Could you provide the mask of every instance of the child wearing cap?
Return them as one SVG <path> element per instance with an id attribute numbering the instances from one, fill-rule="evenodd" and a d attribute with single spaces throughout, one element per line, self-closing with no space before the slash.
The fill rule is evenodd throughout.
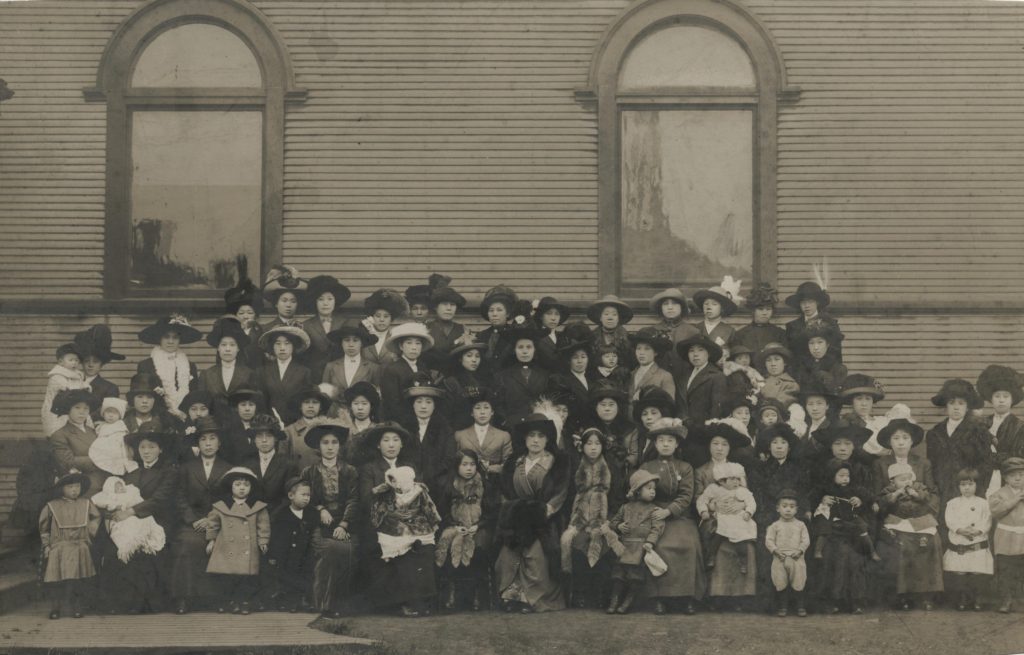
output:
<path id="1" fill-rule="evenodd" d="M 215 502 L 209 516 L 206 530 L 207 552 L 211 556 L 206 571 L 219 576 L 222 601 L 218 611 L 223 613 L 229 609 L 232 613 L 249 614 L 252 600 L 257 597 L 261 555 L 268 551 L 270 532 L 270 520 L 266 503 L 252 498 L 254 487 L 257 483 L 257 477 L 249 468 L 235 467 L 225 473 L 217 484 L 224 498 Z"/>
<path id="2" fill-rule="evenodd" d="M 291 477 L 284 484 L 288 502 L 280 506 L 271 514 L 270 537 L 267 552 L 267 562 L 273 581 L 273 602 L 279 610 L 293 612 L 311 606 L 310 599 L 317 553 L 323 548 L 318 513 L 311 505 L 311 486 L 309 482 L 298 477 Z"/>
<path id="3" fill-rule="evenodd" d="M 42 569 L 42 581 L 46 584 L 52 599 L 51 619 L 59 619 L 63 608 L 70 609 L 76 619 L 83 615 L 82 598 L 85 592 L 83 581 L 96 575 L 91 546 L 99 528 L 101 516 L 97 508 L 84 494 L 89 488 L 89 478 L 80 473 L 70 473 L 57 480 L 55 487 L 59 497 L 45 504 L 38 518 L 43 558 L 46 562 Z"/>
<path id="4" fill-rule="evenodd" d="M 743 486 L 746 476 L 743 466 L 733 461 L 714 465 L 715 482 L 707 486 L 696 501 L 696 508 L 703 522 L 715 519 L 715 531 L 708 543 L 705 565 L 709 570 L 715 568 L 717 556 L 723 542 L 727 540 L 734 544 L 740 544 L 744 547 L 736 550 L 739 574 L 748 575 L 748 562 L 754 557 L 754 543 L 757 537 L 757 526 L 752 518 L 757 508 L 756 500 L 750 490 Z"/>
<path id="5" fill-rule="evenodd" d="M 995 459 L 993 438 L 981 421 L 973 415 L 972 411 L 982 408 L 983 402 L 971 383 L 962 379 L 945 380 L 940 390 L 931 400 L 933 405 L 945 409 L 946 418 L 935 425 L 924 437 L 926 456 L 932 464 L 941 500 L 945 502 L 959 495 L 956 473 L 963 468 L 975 468 L 979 473 L 979 488 L 987 489 L 993 472 Z"/>
<path id="6" fill-rule="evenodd" d="M 944 514 L 944 523 L 947 530 L 947 548 L 943 556 L 943 571 L 949 574 L 950 590 L 958 593 L 957 609 L 963 611 L 969 608 L 978 611 L 982 610 L 978 595 L 988 589 L 994 567 L 989 541 L 992 525 L 992 518 L 988 502 L 976 495 L 977 485 L 977 473 L 972 469 L 964 469 L 956 474 L 961 495 L 947 502 Z"/>
<path id="7" fill-rule="evenodd" d="M 64 390 L 89 388 L 85 381 L 85 377 L 81 369 L 80 357 L 76 344 L 68 343 L 58 347 L 56 351 L 56 363 L 47 374 L 48 379 L 42 406 L 42 417 L 43 435 L 50 436 L 65 424 L 66 420 L 51 411 L 54 399 L 59 392 Z"/>
<path id="8" fill-rule="evenodd" d="M 777 616 L 784 617 L 788 614 L 789 596 L 795 596 L 797 616 L 803 617 L 807 615 L 803 593 L 807 578 L 807 568 L 804 556 L 810 545 L 810 539 L 806 525 L 796 518 L 799 509 L 800 493 L 788 488 L 779 491 L 776 495 L 776 511 L 778 518 L 766 528 L 764 543 L 766 548 L 772 557 L 770 573 L 775 592 L 775 607 Z"/>
<path id="9" fill-rule="evenodd" d="M 998 591 L 1002 601 L 998 611 L 1002 613 L 1010 613 L 1015 595 L 1019 592 L 1024 579 L 1024 458 L 1010 457 L 1003 461 L 1000 467 L 1003 485 L 997 492 L 988 498 L 989 509 L 996 526 L 993 535 L 993 552 L 995 556 L 996 564 Z"/>
<path id="10" fill-rule="evenodd" d="M 942 541 L 938 533 L 939 498 L 934 488 L 929 489 L 923 482 L 917 480 L 913 469 L 908 463 L 898 462 L 888 466 L 887 477 L 890 483 L 884 487 L 877 498 L 880 513 L 884 518 L 885 535 L 894 541 L 893 555 L 896 559 L 897 582 L 896 591 L 901 609 L 908 610 L 916 600 L 926 612 L 934 608 L 934 594 L 943 592 Z"/>
<path id="11" fill-rule="evenodd" d="M 626 503 L 615 513 L 608 526 L 620 535 L 620 544 L 618 548 L 613 545 L 617 558 L 612 570 L 612 594 L 606 613 L 627 614 L 641 588 L 646 583 L 647 573 L 644 562 L 648 558 L 657 558 L 664 567 L 664 561 L 653 551 L 665 529 L 665 521 L 654 502 L 657 494 L 657 482 L 661 477 L 641 468 L 630 476 Z"/>
<path id="12" fill-rule="evenodd" d="M 783 344 L 787 342 L 785 330 L 771 323 L 778 300 L 778 293 L 770 283 L 765 282 L 756 287 L 745 300 L 745 306 L 752 312 L 752 319 L 751 323 L 737 330 L 734 335 L 730 344 L 731 347 L 742 345 L 750 349 L 755 355 L 763 350 L 768 344 L 775 343 Z"/>
<path id="13" fill-rule="evenodd" d="M 787 407 L 797 401 L 800 386 L 792 375 L 788 372 L 788 367 L 792 365 L 792 353 L 782 343 L 773 342 L 766 345 L 757 355 L 757 367 L 765 376 L 761 394 L 765 398 L 777 400 Z"/>
<path id="14" fill-rule="evenodd" d="M 128 429 L 123 420 L 123 416 L 127 410 L 127 402 L 118 398 L 105 398 L 102 402 L 100 413 L 103 420 L 96 428 L 97 439 L 89 446 L 89 457 L 98 468 L 112 475 L 120 476 L 138 467 L 130 450 L 125 443 L 124 437 L 128 434 Z"/>

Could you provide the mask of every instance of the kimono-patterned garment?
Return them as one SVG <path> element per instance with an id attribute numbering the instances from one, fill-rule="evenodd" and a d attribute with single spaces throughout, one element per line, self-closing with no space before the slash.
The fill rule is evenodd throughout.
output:
<path id="1" fill-rule="evenodd" d="M 483 476 L 478 472 L 469 481 L 456 474 L 451 483 L 450 493 L 445 495 L 445 525 L 442 531 L 435 551 L 436 563 L 440 568 L 449 560 L 453 567 L 468 567 L 472 561 L 477 547 L 485 547 L 485 543 L 478 544 L 478 540 L 485 538 L 486 531 L 480 531 L 485 493 Z"/>
<path id="2" fill-rule="evenodd" d="M 270 519 L 266 504 L 260 501 L 236 502 L 229 507 L 224 501 L 216 501 L 208 517 L 210 524 L 206 531 L 208 540 L 215 541 L 207 568 L 208 573 L 236 575 L 257 575 L 259 571 L 261 548 L 269 545 L 270 533 Z"/>
<path id="3" fill-rule="evenodd" d="M 414 483 L 415 487 L 410 499 L 400 498 L 394 489 L 386 484 L 378 486 L 373 490 L 375 495 L 371 509 L 370 523 L 377 531 L 378 538 L 385 559 L 400 557 L 410 550 L 414 543 L 434 544 L 434 536 L 441 519 L 425 485 L 421 483 Z"/>
<path id="4" fill-rule="evenodd" d="M 101 515 L 95 505 L 86 498 L 80 497 L 74 500 L 63 498 L 50 501 L 43 507 L 38 523 L 43 548 L 50 547 L 43 576 L 43 582 L 55 582 L 92 577 L 96 574 L 90 546 L 99 528 Z"/>
<path id="5" fill-rule="evenodd" d="M 690 597 L 699 599 L 704 595 L 705 587 L 704 567 L 700 543 L 695 522 L 691 518 L 691 503 L 694 497 L 694 470 L 688 463 L 673 457 L 659 457 L 643 464 L 641 468 L 658 476 L 654 503 L 658 508 L 668 509 L 671 515 L 665 521 L 665 528 L 655 547 L 655 551 L 667 563 L 667 571 L 663 576 L 649 578 L 647 582 L 647 595 L 656 598 Z"/>
<path id="6" fill-rule="evenodd" d="M 992 518 L 988 502 L 979 496 L 966 497 L 961 496 L 948 501 L 944 514 L 944 522 L 947 529 L 949 545 L 943 557 L 943 570 L 952 572 L 975 573 L 992 575 L 994 568 L 989 540 L 992 524 Z M 981 531 L 980 535 L 970 538 L 956 532 L 968 528 Z"/>
<path id="7" fill-rule="evenodd" d="M 602 533 L 601 527 L 609 518 L 609 489 L 613 481 L 612 473 L 602 455 L 592 461 L 585 457 L 581 461 L 574 477 L 576 493 L 574 500 L 568 528 L 562 539 L 562 555 L 563 570 L 567 570 L 566 564 L 571 562 L 570 547 L 585 553 L 591 567 L 595 566 L 610 545 Z"/>
<path id="8" fill-rule="evenodd" d="M 647 542 L 653 546 L 657 544 L 665 530 L 665 520 L 654 518 L 653 513 L 659 508 L 655 503 L 633 500 L 623 505 L 610 521 L 610 528 L 618 533 L 624 524 L 629 526 L 628 533 L 622 535 L 620 541 L 624 549 L 618 560 L 619 564 L 638 566 L 642 564 L 645 553 L 643 546 Z"/>
<path id="9" fill-rule="evenodd" d="M 926 433 L 924 441 L 926 449 L 926 456 L 931 463 L 941 499 L 947 501 L 960 495 L 956 475 L 963 468 L 975 468 L 979 475 L 977 487 L 979 491 L 987 489 L 993 472 L 995 455 L 992 451 L 992 437 L 981 422 L 968 415 L 956 428 L 951 436 L 948 432 L 948 420 L 942 420 Z"/>

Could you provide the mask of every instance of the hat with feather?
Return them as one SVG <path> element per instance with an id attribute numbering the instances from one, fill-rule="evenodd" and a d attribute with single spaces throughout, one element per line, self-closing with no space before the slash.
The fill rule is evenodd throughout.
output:
<path id="1" fill-rule="evenodd" d="M 237 285 L 226 290 L 224 294 L 225 308 L 225 312 L 232 315 L 237 314 L 241 307 L 246 306 L 251 307 L 258 314 L 261 308 L 261 299 L 259 291 L 253 282 L 248 277 L 244 277 L 239 281 Z"/>
<path id="2" fill-rule="evenodd" d="M 95 355 L 104 365 L 110 361 L 121 361 L 126 359 L 123 354 L 112 352 L 112 336 L 109 327 L 104 324 L 96 324 L 84 331 L 76 333 L 73 339 L 79 355 L 83 358 Z"/>
<path id="3" fill-rule="evenodd" d="M 158 319 L 155 323 L 144 328 L 138 333 L 138 338 L 141 342 L 152 345 L 159 345 L 163 336 L 171 332 L 178 334 L 182 345 L 198 342 L 202 337 L 202 333 L 191 325 L 184 315 L 176 313 Z"/>
<path id="4" fill-rule="evenodd" d="M 432 309 L 436 309 L 439 304 L 444 303 L 452 303 L 459 309 L 463 308 L 467 303 L 467 299 L 450 286 L 452 278 L 448 276 L 435 273 L 430 275 L 428 281 L 428 285 L 430 289 L 428 306 Z"/>
<path id="5" fill-rule="evenodd" d="M 851 404 L 855 396 L 860 395 L 868 395 L 872 397 L 875 402 L 882 401 L 885 397 L 885 390 L 882 384 L 869 375 L 860 373 L 853 373 L 846 376 L 840 385 L 838 394 L 844 404 Z"/>
<path id="6" fill-rule="evenodd" d="M 798 337 L 802 343 L 809 342 L 813 338 L 819 337 L 831 344 L 837 344 L 843 341 L 845 336 L 841 331 L 837 323 L 831 320 L 826 320 L 820 317 L 816 317 L 806 322 L 802 329 L 798 332 Z"/>
<path id="7" fill-rule="evenodd" d="M 725 317 L 732 315 L 738 308 L 737 303 L 744 300 L 740 295 L 741 281 L 735 279 L 731 276 L 725 276 L 720 285 L 715 286 L 697 291 L 694 295 L 693 299 L 698 308 L 702 307 L 705 300 L 712 299 L 720 303 L 722 307 L 722 316 Z"/>
<path id="8" fill-rule="evenodd" d="M 262 289 L 263 296 L 270 304 L 275 306 L 281 294 L 291 291 L 301 303 L 308 288 L 308 282 L 300 277 L 298 271 L 295 267 L 281 264 L 277 264 L 270 268 L 266 275 Z"/>

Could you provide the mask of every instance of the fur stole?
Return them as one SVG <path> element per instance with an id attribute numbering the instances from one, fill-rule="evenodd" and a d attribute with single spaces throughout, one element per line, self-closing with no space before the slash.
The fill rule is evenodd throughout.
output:
<path id="1" fill-rule="evenodd" d="M 189 392 L 191 378 L 189 358 L 184 352 L 168 353 L 156 345 L 151 351 L 150 355 L 164 391 L 164 400 L 168 408 L 172 413 L 177 411 L 179 406 Z"/>
<path id="2" fill-rule="evenodd" d="M 450 552 L 452 566 L 456 568 L 460 566 L 469 566 L 475 553 L 477 532 L 482 514 L 482 503 L 484 491 L 483 478 L 477 473 L 469 481 L 457 476 L 452 483 L 454 492 L 451 498 L 451 518 L 453 523 L 442 531 L 435 553 L 437 567 L 442 566 Z"/>

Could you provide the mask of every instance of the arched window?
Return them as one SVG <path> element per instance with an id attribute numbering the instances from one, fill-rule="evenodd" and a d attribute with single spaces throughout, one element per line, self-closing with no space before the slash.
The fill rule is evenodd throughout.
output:
<path id="1" fill-rule="evenodd" d="M 745 10 L 730 3 L 707 0 L 652 0 L 632 7 L 608 30 L 592 64 L 590 89 L 582 96 L 597 103 L 599 130 L 600 224 L 601 228 L 600 279 L 601 290 L 641 298 L 668 286 L 682 285 L 690 290 L 717 282 L 726 274 L 748 281 L 775 278 L 775 171 L 777 107 L 780 97 L 795 97 L 795 90 L 786 88 L 784 69 L 769 36 Z"/>
<path id="2" fill-rule="evenodd" d="M 295 89 L 286 52 L 266 18 L 243 0 L 158 0 L 137 11 L 120 26 L 104 54 L 95 89 L 86 90 L 87 100 L 105 100 L 108 106 L 105 287 L 108 297 L 182 296 L 200 298 L 213 295 L 237 282 L 239 263 L 244 257 L 253 276 L 280 257 L 283 165 L 283 127 L 285 103 L 304 100 L 303 92 Z"/>

